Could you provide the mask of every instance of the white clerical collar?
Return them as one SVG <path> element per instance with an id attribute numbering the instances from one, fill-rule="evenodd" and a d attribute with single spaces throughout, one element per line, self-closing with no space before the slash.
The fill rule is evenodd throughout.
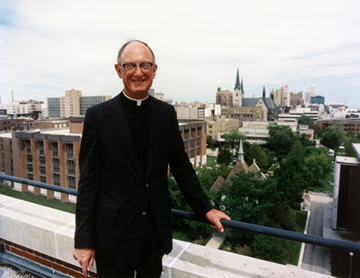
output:
<path id="1" fill-rule="evenodd" d="M 129 99 L 133 101 L 136 101 L 137 105 L 137 106 L 141 106 L 142 102 L 142 101 L 146 100 L 149 96 L 149 93 L 145 98 L 141 99 L 135 99 L 128 96 L 123 92 L 124 96 Z"/>

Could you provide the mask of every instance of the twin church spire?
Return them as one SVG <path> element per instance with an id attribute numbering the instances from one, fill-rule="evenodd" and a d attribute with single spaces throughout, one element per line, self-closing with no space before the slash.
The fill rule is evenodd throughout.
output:
<path id="1" fill-rule="evenodd" d="M 241 81 L 240 83 L 239 70 L 238 68 L 237 70 L 236 82 L 235 85 L 234 90 L 240 90 L 242 92 L 242 96 L 244 96 L 244 89 L 243 84 L 243 80 L 241 77 Z"/>

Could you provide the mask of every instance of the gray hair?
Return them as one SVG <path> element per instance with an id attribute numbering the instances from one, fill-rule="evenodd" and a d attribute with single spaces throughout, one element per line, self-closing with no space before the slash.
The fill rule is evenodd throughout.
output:
<path id="1" fill-rule="evenodd" d="M 124 45 L 123 44 L 119 51 L 117 57 L 117 63 L 119 64 L 121 63 L 120 58 L 122 53 L 126 46 L 133 42 L 137 42 L 141 43 L 147 47 L 150 51 L 152 55 L 153 59 L 153 63 L 155 63 L 155 57 L 154 53 L 150 47 L 144 42 L 139 40 L 129 40 L 131 41 L 127 41 Z"/>

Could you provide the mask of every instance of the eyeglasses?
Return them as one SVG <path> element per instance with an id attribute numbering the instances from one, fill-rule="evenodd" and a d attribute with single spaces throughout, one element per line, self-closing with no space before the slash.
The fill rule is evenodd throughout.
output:
<path id="1" fill-rule="evenodd" d="M 140 67 L 142 72 L 146 72 L 150 71 L 152 67 L 154 64 L 150 62 L 144 62 L 140 64 L 139 65 L 135 64 L 136 63 L 131 63 L 119 64 L 119 65 L 124 67 L 127 71 L 134 71 L 138 65 L 139 66 Z"/>

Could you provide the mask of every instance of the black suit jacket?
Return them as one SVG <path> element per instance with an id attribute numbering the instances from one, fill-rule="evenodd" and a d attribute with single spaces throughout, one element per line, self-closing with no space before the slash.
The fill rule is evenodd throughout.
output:
<path id="1" fill-rule="evenodd" d="M 150 96 L 150 130 L 149 145 L 146 174 L 144 175 L 125 116 L 123 108 L 120 102 L 120 94 L 112 99 L 88 109 L 85 117 L 80 154 L 80 168 L 81 174 L 78 189 L 76 216 L 75 248 L 82 248 L 95 247 L 97 263 L 115 263 L 128 257 L 141 252 L 141 237 L 137 238 L 146 228 L 146 213 L 149 205 L 154 215 L 156 225 L 161 241 L 161 247 L 164 253 L 169 253 L 172 248 L 171 203 L 167 180 L 168 164 L 187 201 L 196 214 L 203 215 L 212 208 L 201 187 L 187 155 L 180 134 L 175 110 L 172 106 Z"/>

